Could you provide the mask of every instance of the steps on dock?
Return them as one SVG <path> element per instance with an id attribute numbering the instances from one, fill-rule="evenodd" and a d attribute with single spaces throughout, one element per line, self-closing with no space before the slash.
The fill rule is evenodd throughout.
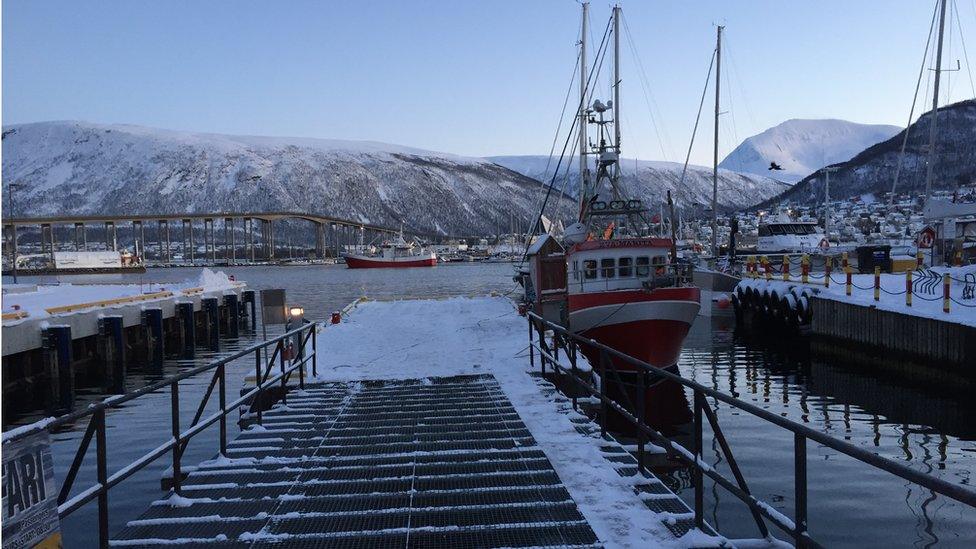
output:
<path id="1" fill-rule="evenodd" d="M 264 413 L 262 425 L 245 431 L 229 445 L 227 456 L 204 463 L 187 476 L 180 495 L 155 502 L 139 519 L 130 522 L 113 540 L 113 546 L 234 546 L 295 545 L 320 547 L 395 546 L 592 546 L 598 540 L 551 465 L 492 376 L 463 376 L 415 381 L 384 381 L 320 384 L 288 395 L 287 402 Z"/>

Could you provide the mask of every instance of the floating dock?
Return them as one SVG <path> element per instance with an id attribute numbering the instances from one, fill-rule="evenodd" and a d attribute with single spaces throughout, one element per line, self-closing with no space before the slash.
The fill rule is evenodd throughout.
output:
<path id="1" fill-rule="evenodd" d="M 339 324 L 330 326 L 318 336 L 318 381 L 288 393 L 285 400 L 261 415 L 247 414 L 250 426 L 229 444 L 225 455 L 203 463 L 183 479 L 178 494 L 171 492 L 112 538 L 113 546 L 261 546 L 279 544 L 325 547 L 401 547 L 660 546 L 691 547 L 716 546 L 728 541 L 694 528 L 694 513 L 652 474 L 638 471 L 636 459 L 583 415 L 545 379 L 529 371 L 523 318 L 518 316 L 512 303 L 504 298 L 453 299 L 437 301 L 365 302 Z"/>

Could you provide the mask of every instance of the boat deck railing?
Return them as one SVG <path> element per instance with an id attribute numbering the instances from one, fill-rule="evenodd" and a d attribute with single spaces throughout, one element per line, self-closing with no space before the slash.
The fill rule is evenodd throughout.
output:
<path id="1" fill-rule="evenodd" d="M 280 390 L 282 400 L 286 399 L 288 383 L 296 372 L 300 389 L 304 389 L 306 368 L 310 366 L 312 375 L 317 375 L 316 343 L 316 323 L 304 323 L 296 328 L 218 359 L 124 394 L 110 397 L 79 411 L 23 428 L 3 436 L 3 445 L 46 431 L 54 432 L 87 419 L 87 427 L 59 490 L 57 501 L 59 518 L 63 519 L 97 498 L 99 547 L 109 547 L 109 493 L 111 489 L 168 453 L 171 457 L 172 486 L 175 493 L 180 494 L 182 480 L 181 459 L 191 439 L 214 424 L 219 424 L 218 450 L 224 456 L 227 449 L 227 417 L 245 405 L 260 421 L 265 391 Z M 170 393 L 170 407 L 172 438 L 112 474 L 108 473 L 107 466 L 109 449 L 106 443 L 106 412 L 143 396 L 168 389 Z M 201 400 L 189 427 L 182 429 L 180 419 L 180 382 L 212 371 L 210 383 Z M 253 354 L 255 382 L 253 387 L 231 402 L 227 403 L 226 364 Z M 96 482 L 72 496 L 72 488 L 94 438 L 96 442 Z M 202 416 L 216 388 L 218 398 L 218 410 L 207 417 Z"/>
<path id="2" fill-rule="evenodd" d="M 530 363 L 534 369 L 537 353 L 541 372 L 545 376 L 549 367 L 553 373 L 567 376 L 577 386 L 599 400 L 602 436 L 606 434 L 606 420 L 612 409 L 637 430 L 638 467 L 644 472 L 646 443 L 652 442 L 663 447 L 669 457 L 681 460 L 693 469 L 695 523 L 700 528 L 704 527 L 704 477 L 708 477 L 747 505 L 763 538 L 769 535 L 767 520 L 791 536 L 799 547 L 823 547 L 810 535 L 808 524 L 807 440 L 812 441 L 976 509 L 976 491 L 929 475 L 836 438 L 671 372 L 660 369 L 591 339 L 580 336 L 532 312 L 528 312 Z M 771 504 L 759 500 L 751 492 L 713 410 L 706 402 L 707 396 L 793 433 L 795 511 L 792 519 L 775 510 Z M 663 379 L 678 383 L 693 392 L 694 425 L 693 444 L 690 450 L 671 440 L 644 422 L 644 398 L 631 402 L 625 390 L 622 404 L 607 396 L 608 383 L 625 384 L 612 364 L 614 360 L 629 364 L 638 374 L 636 378 L 638 395 L 644 395 L 647 388 Z M 734 477 L 730 479 L 707 464 L 703 458 L 703 427 L 707 420 Z M 584 380 L 585 371 L 577 365 L 581 345 L 599 353 L 599 360 L 590 366 L 599 377 L 599 382 Z M 576 390 L 570 396 L 574 408 L 578 408 L 578 396 Z M 559 361 L 561 352 L 569 362 L 568 366 Z"/>

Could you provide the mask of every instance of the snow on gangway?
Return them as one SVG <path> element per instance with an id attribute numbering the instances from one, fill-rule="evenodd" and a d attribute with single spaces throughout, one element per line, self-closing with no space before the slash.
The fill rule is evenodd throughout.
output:
<path id="1" fill-rule="evenodd" d="M 205 462 L 185 479 L 181 494 L 157 502 L 115 538 L 113 545 L 152 545 L 183 538 L 187 543 L 236 542 L 403 543 L 464 543 L 480 545 L 604 545 L 610 547 L 778 546 L 776 540 L 728 540 L 688 527 L 694 514 L 656 478 L 637 474 L 636 461 L 616 442 L 601 438 L 598 430 L 547 382 L 529 372 L 526 321 L 504 297 L 359 303 L 339 325 L 330 325 L 317 335 L 318 377 L 302 391 L 295 391 L 228 446 L 227 455 Z"/>

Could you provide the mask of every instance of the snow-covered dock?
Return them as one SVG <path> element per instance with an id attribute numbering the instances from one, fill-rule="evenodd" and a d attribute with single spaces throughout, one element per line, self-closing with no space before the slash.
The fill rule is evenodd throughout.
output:
<path id="1" fill-rule="evenodd" d="M 313 546 L 548 546 L 687 547 L 716 546 L 727 541 L 695 529 L 691 510 L 655 477 L 637 470 L 636 461 L 620 444 L 600 436 L 599 428 L 581 415 L 547 381 L 529 371 L 525 323 L 507 298 L 485 298 L 361 303 L 341 324 L 329 326 L 318 335 L 318 380 L 301 391 L 294 391 L 230 444 L 226 455 L 202 464 L 183 481 L 181 495 L 170 494 L 117 534 L 113 543 L 120 546 L 183 545 L 259 546 L 283 542 Z"/>
<path id="2" fill-rule="evenodd" d="M 98 320 L 107 315 L 122 316 L 124 326 L 138 325 L 143 322 L 142 311 L 148 308 L 161 308 L 163 319 L 173 317 L 178 302 L 192 303 L 195 311 L 201 310 L 201 300 L 205 298 L 217 298 L 221 300 L 228 294 L 240 295 L 245 284 L 230 279 L 225 274 L 204 269 L 198 278 L 180 283 L 154 284 L 97 284 L 85 285 L 73 284 L 15 285 L 9 293 L 5 287 L 2 298 L 3 324 L 2 356 L 6 356 L 40 348 L 43 343 L 43 329 L 53 325 L 68 325 L 74 339 L 98 335 Z"/>

